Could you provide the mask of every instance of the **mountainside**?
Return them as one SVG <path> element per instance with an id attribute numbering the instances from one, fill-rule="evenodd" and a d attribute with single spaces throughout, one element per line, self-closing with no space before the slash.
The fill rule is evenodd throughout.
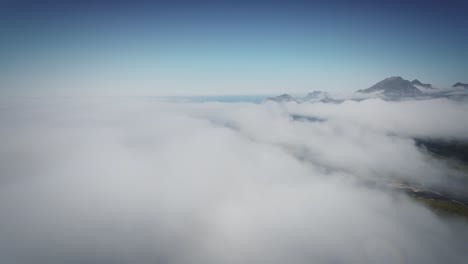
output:
<path id="1" fill-rule="evenodd" d="M 422 95 L 422 92 L 418 89 L 409 81 L 402 78 L 403 77 L 396 76 L 387 78 L 366 89 L 356 91 L 359 93 L 369 94 L 370 93 L 377 93 L 385 98 L 383 99 L 396 100 L 401 99 L 407 97 L 414 97 Z"/>

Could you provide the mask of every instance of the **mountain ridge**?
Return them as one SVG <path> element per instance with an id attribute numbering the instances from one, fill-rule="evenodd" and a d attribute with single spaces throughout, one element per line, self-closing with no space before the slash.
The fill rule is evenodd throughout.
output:
<path id="1" fill-rule="evenodd" d="M 468 84 L 466 83 L 456 82 L 458 83 L 456 83 L 451 87 L 458 88 L 468 88 Z"/>
<path id="2" fill-rule="evenodd" d="M 390 101 L 407 100 L 423 100 L 439 98 L 444 98 L 463 101 L 468 101 L 468 84 L 458 82 L 451 87 L 464 89 L 442 89 L 434 87 L 430 84 L 422 83 L 417 79 L 415 79 L 411 82 L 399 76 L 393 76 L 384 79 L 378 82 L 366 89 L 357 90 L 354 94 L 348 97 L 334 97 L 329 92 L 317 90 L 310 92 L 303 97 L 294 97 L 286 93 L 279 96 L 267 98 L 266 101 L 286 102 L 307 103 L 305 102 L 314 103 L 318 102 L 325 103 L 340 103 L 346 100 L 359 101 L 374 98 Z"/>

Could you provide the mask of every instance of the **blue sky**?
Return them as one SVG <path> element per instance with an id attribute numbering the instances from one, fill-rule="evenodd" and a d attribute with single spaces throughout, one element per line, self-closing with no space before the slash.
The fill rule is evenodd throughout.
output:
<path id="1" fill-rule="evenodd" d="M 396 75 L 409 79 L 415 78 L 441 86 L 449 86 L 457 81 L 468 82 L 468 8 L 462 1 L 375 1 L 371 2 L 331 1 L 204 1 L 200 2 L 170 1 L 40 1 L 6 1 L 1 4 L 0 45 L 1 93 L 19 95 L 46 95 L 50 94 L 71 95 L 94 94 L 138 95 L 247 94 L 304 93 L 312 90 L 349 91 L 365 88 L 386 77 Z"/>

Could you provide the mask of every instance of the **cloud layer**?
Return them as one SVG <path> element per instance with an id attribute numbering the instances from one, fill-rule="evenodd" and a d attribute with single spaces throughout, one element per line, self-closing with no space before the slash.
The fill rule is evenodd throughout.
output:
<path id="1" fill-rule="evenodd" d="M 418 150 L 411 137 L 424 137 L 468 139 L 468 106 L 446 100 L 434 100 L 414 102 L 385 102 L 378 100 L 345 103 L 338 105 L 318 104 L 180 103 L 127 98 L 104 100 L 59 100 L 44 102 L 35 100 L 4 103 L 1 109 L 0 154 L 0 257 L 2 263 L 309 263 L 462 263 L 468 256 L 464 242 L 468 234 L 468 225 L 463 220 L 440 217 L 405 195 L 379 187 L 377 183 L 403 181 L 457 190 L 468 190 L 463 176 Z M 295 118 L 291 115 L 320 118 L 318 122 Z"/>

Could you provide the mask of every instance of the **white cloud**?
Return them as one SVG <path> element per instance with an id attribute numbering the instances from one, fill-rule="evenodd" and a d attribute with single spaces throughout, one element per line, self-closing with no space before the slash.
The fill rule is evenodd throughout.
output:
<path id="1" fill-rule="evenodd" d="M 467 138 L 468 126 L 465 116 L 467 106 L 444 100 L 392 103 L 380 101 L 348 102 L 338 105 L 313 104 L 179 103 L 131 99 L 95 101 L 17 102 L 7 104 L 1 109 L 0 156 L 1 171 L 0 200 L 0 254 L 5 262 L 28 263 L 312 263 L 461 263 L 468 256 L 462 242 L 468 234 L 468 225 L 461 220 L 441 218 L 406 196 L 366 185 L 367 180 L 385 179 L 389 181 L 403 179 L 435 186 L 448 186 L 445 175 L 451 171 L 442 164 L 428 159 L 414 145 L 411 136 L 447 137 Z M 291 120 L 292 113 L 326 118 L 326 122 L 305 122 Z M 460 179 L 459 189 L 467 187 Z"/>

